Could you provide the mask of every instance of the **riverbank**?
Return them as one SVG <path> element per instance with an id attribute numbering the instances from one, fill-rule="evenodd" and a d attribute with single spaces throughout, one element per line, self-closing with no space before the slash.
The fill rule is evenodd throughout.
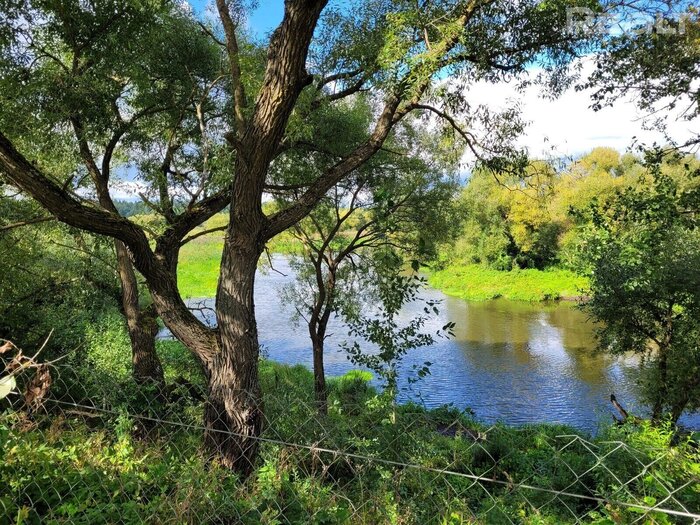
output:
<path id="1" fill-rule="evenodd" d="M 505 271 L 494 270 L 478 265 L 467 265 L 465 266 L 453 266 L 430 274 L 428 280 L 429 284 L 449 295 L 467 300 L 478 301 L 500 298 L 519 301 L 576 300 L 585 294 L 588 283 L 587 279 L 568 270 L 552 269 L 543 271 L 532 269 Z"/>
<path id="2" fill-rule="evenodd" d="M 582 296 L 588 284 L 587 279 L 567 270 L 553 269 L 543 271 L 531 269 L 505 272 L 491 269 L 478 265 L 454 266 L 429 274 L 429 284 L 449 295 L 467 300 L 480 301 L 498 298 L 521 301 L 537 302 L 551 300 L 577 300 Z M 178 268 L 178 283 L 181 292 L 184 298 L 213 297 L 216 293 L 224 235 L 224 231 L 215 231 L 208 234 L 197 237 L 182 247 L 180 254 L 180 264 Z M 289 233 L 283 233 L 268 244 L 269 253 L 282 254 L 295 253 L 300 248 L 298 243 Z M 193 232 L 193 235 L 225 226 L 229 217 L 225 214 L 217 214 Z"/>

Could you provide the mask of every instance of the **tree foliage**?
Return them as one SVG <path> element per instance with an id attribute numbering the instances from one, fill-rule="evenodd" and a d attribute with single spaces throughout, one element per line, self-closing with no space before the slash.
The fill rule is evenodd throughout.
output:
<path id="1" fill-rule="evenodd" d="M 650 178 L 642 176 L 647 172 L 642 157 L 629 153 L 622 155 L 609 148 L 598 148 L 565 166 L 559 166 L 553 162 L 536 161 L 529 164 L 523 176 L 475 170 L 457 201 L 458 215 L 461 219 L 461 232 L 450 247 L 443 248 L 443 264 L 481 264 L 495 269 L 508 270 L 516 267 L 544 269 L 555 265 L 578 270 L 585 249 L 580 242 L 582 233 L 590 223 L 590 219 L 580 213 L 596 202 L 603 202 L 620 190 L 634 186 L 649 187 Z M 666 156 L 661 162 L 660 169 L 684 188 L 697 187 L 697 180 L 689 174 L 700 166 L 700 161 L 693 155 Z"/>
<path id="2" fill-rule="evenodd" d="M 496 116 L 469 105 L 467 88 L 479 80 L 537 82 L 555 95 L 570 84 L 569 62 L 599 44 L 599 37 L 566 32 L 567 8 L 578 6 L 599 7 L 593 0 L 473 0 L 418 2 L 358 2 L 346 10 L 332 10 L 325 0 L 286 0 L 282 22 L 261 48 L 246 44 L 242 26 L 248 4 L 216 0 L 220 25 L 201 24 L 169 1 L 63 0 L 3 0 L 1 67 L 0 165 L 6 177 L 66 224 L 119 240 L 145 281 L 158 313 L 172 332 L 196 355 L 209 380 L 206 410 L 207 444 L 223 464 L 247 474 L 252 470 L 264 417 L 257 369 L 259 353 L 253 295 L 256 264 L 268 241 L 303 220 L 335 185 L 372 160 L 411 112 L 428 112 L 443 119 L 483 162 L 501 166 L 523 159 L 512 146 L 513 135 L 522 130 L 512 111 Z M 177 255 L 190 230 L 229 205 L 230 212 L 217 295 L 217 329 L 203 325 L 187 308 L 177 289 Z M 145 200 L 164 217 L 164 228 L 155 232 L 119 215 L 111 202 L 108 158 L 117 150 L 141 168 L 139 178 L 146 183 Z M 307 124 L 327 112 L 343 113 L 349 96 L 367 92 L 371 110 L 366 126 L 358 126 L 353 140 L 327 155 L 309 138 Z M 295 165 L 301 151 L 325 157 L 325 165 L 314 179 L 301 181 L 303 189 L 283 208 L 267 216 L 261 207 L 266 191 L 291 186 L 274 166 Z M 79 156 L 86 168 L 69 173 L 53 170 L 54 160 L 42 154 L 48 141 L 67 158 Z M 85 180 L 102 201 L 97 208 L 77 191 Z M 448 74 L 460 81 L 453 90 L 440 90 L 438 81 Z M 480 138 L 473 130 L 479 122 L 494 132 Z M 28 107 L 42 117 L 20 118 Z M 543 73 L 532 79 L 527 73 L 538 65 Z M 176 206 L 175 194 L 184 197 L 183 206 Z"/>
<path id="3" fill-rule="evenodd" d="M 585 241 L 590 269 L 592 298 L 585 306 L 595 319 L 602 322 L 599 334 L 601 349 L 615 353 L 635 352 L 644 356 L 641 366 L 645 373 L 645 396 L 652 406 L 654 420 L 668 413 L 675 422 L 685 409 L 694 410 L 700 408 L 700 245 L 697 215 L 700 208 L 700 193 L 698 186 L 683 189 L 679 183 L 661 170 L 660 159 L 652 157 L 645 183 L 623 190 L 606 203 L 594 204 L 591 209 L 591 228 Z M 699 177 L 697 168 L 691 176 Z"/>

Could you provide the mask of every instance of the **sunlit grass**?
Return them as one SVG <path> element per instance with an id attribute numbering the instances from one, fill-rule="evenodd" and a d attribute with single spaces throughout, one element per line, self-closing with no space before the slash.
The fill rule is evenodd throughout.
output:
<path id="1" fill-rule="evenodd" d="M 567 270 L 553 269 L 542 271 L 533 269 L 515 270 L 508 272 L 490 269 L 477 265 L 467 265 L 465 266 L 454 266 L 434 273 L 429 276 L 429 283 L 447 294 L 469 300 L 485 300 L 497 298 L 525 301 L 538 301 L 575 298 L 586 294 L 588 282 L 586 278 Z"/>
<path id="2" fill-rule="evenodd" d="M 181 294 L 186 298 L 213 297 L 216 293 L 225 233 L 224 231 L 217 231 L 196 238 L 184 245 L 181 249 L 178 268 L 178 283 Z M 271 241 L 268 245 L 268 250 L 272 253 L 294 253 L 298 248 L 298 243 L 289 233 L 282 233 Z M 190 235 L 195 235 L 201 232 L 226 225 L 228 221 L 228 213 L 222 213 L 214 216 L 201 226 L 194 230 Z"/>

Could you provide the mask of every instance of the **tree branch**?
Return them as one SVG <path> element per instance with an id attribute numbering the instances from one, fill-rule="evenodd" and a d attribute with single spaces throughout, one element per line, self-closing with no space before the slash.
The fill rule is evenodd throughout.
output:
<path id="1" fill-rule="evenodd" d="M 424 104 L 412 104 L 410 108 L 414 109 L 423 110 L 432 112 L 448 122 L 453 129 L 462 137 L 469 148 L 478 160 L 484 160 L 476 149 L 475 145 L 477 142 L 474 135 L 460 127 L 454 118 L 445 112 L 433 106 Z"/>
<path id="2" fill-rule="evenodd" d="M 153 255 L 144 231 L 138 226 L 117 214 L 83 204 L 63 190 L 55 183 L 45 176 L 20 153 L 1 131 L 0 134 L 0 165 L 10 181 L 31 196 L 62 222 L 81 229 L 121 240 L 132 250 L 141 272 L 147 274 L 154 264 Z"/>
<path id="3" fill-rule="evenodd" d="M 29 219 L 29 220 L 12 223 L 2 226 L 0 226 L 0 233 L 8 231 L 13 229 L 44 222 L 51 221 L 57 219 L 54 217 L 37 217 L 39 218 Z"/>
<path id="4" fill-rule="evenodd" d="M 223 225 L 225 226 L 221 226 L 205 230 L 202 231 L 187 237 L 180 243 L 180 246 L 183 246 L 188 243 L 200 237 L 213 233 L 221 231 L 225 231 L 228 227 L 228 225 Z"/>
<path id="5" fill-rule="evenodd" d="M 236 25 L 233 20 L 230 13 L 228 4 L 226 0 L 216 0 L 216 4 L 219 15 L 223 25 L 226 38 L 226 48 L 230 66 L 234 98 L 234 114 L 236 125 L 236 137 L 240 140 L 246 125 L 243 109 L 246 104 L 239 57 L 239 49 L 236 34 Z"/>

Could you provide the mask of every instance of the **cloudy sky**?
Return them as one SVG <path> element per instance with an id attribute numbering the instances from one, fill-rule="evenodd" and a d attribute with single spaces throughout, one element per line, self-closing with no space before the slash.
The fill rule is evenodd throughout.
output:
<path id="1" fill-rule="evenodd" d="M 528 88 L 524 93 L 517 92 L 513 85 L 503 84 L 496 85 L 481 83 L 471 90 L 470 99 L 475 103 L 485 103 L 495 108 L 508 106 L 508 101 L 518 100 L 521 105 L 524 119 L 529 125 L 520 143 L 528 148 L 532 156 L 555 153 L 565 156 L 578 156 L 598 146 L 608 146 L 622 152 L 631 146 L 635 139 L 647 145 L 667 142 L 661 133 L 644 130 L 643 122 L 646 115 L 638 111 L 633 99 L 629 97 L 597 112 L 591 109 L 591 91 L 576 92 L 572 89 L 554 101 L 542 98 L 537 87 Z M 680 142 L 700 133 L 700 124 L 679 120 L 670 114 L 667 130 L 673 139 Z"/>

